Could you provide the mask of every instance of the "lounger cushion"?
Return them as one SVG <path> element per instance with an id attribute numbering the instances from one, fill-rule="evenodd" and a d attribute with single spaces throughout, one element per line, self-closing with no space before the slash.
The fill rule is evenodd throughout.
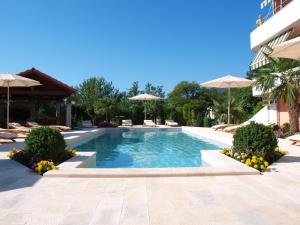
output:
<path id="1" fill-rule="evenodd" d="M 72 129 L 70 127 L 57 125 L 51 125 L 48 127 L 56 128 L 62 131 L 69 131 Z"/>
<path id="2" fill-rule="evenodd" d="M 26 124 L 27 126 L 32 127 L 39 127 L 42 125 L 40 125 L 36 122 L 28 121 Z"/>
<path id="3" fill-rule="evenodd" d="M 286 139 L 293 141 L 299 141 L 300 143 L 300 134 L 297 134 L 295 135 L 290 136 Z"/>
<path id="4" fill-rule="evenodd" d="M 144 120 L 144 125 L 149 126 L 155 126 L 155 123 L 151 120 Z"/>
<path id="5" fill-rule="evenodd" d="M 125 126 L 132 126 L 132 120 L 122 120 L 122 125 Z"/>

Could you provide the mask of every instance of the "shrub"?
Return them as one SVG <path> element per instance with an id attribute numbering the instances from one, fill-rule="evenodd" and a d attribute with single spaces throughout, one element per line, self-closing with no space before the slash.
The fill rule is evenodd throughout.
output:
<path id="1" fill-rule="evenodd" d="M 287 133 L 290 132 L 290 124 L 288 123 L 284 123 L 282 127 L 282 129 L 283 133 Z"/>
<path id="2" fill-rule="evenodd" d="M 234 152 L 243 152 L 247 153 L 251 155 L 256 155 L 261 156 L 268 161 L 274 156 L 274 151 L 277 146 L 277 140 L 271 128 L 263 125 L 255 123 L 252 123 L 244 127 L 237 129 L 234 136 L 233 147 Z"/>
<path id="3" fill-rule="evenodd" d="M 49 159 L 56 163 L 61 161 L 62 158 L 65 157 L 65 152 L 66 144 L 63 137 L 57 129 L 55 129 L 47 127 L 40 127 L 42 128 L 37 128 L 32 130 L 31 132 L 25 140 L 25 153 L 27 153 L 32 156 L 38 157 L 42 160 L 49 160 Z"/>

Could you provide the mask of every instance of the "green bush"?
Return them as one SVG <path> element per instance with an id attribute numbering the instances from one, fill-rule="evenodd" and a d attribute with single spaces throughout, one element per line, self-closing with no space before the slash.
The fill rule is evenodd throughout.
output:
<path id="1" fill-rule="evenodd" d="M 200 113 L 198 113 L 197 116 L 197 118 L 195 126 L 199 127 L 203 127 L 204 124 L 203 123 L 204 118 L 202 114 Z"/>
<path id="2" fill-rule="evenodd" d="M 263 156 L 267 161 L 271 160 L 274 156 L 274 152 L 277 146 L 277 140 L 271 128 L 263 125 L 255 123 L 252 123 L 244 127 L 237 129 L 234 136 L 233 147 L 234 152 L 245 152 L 252 155 Z"/>
<path id="3" fill-rule="evenodd" d="M 214 121 L 210 118 L 208 114 L 205 114 L 204 118 L 203 119 L 203 126 L 206 127 L 211 127 Z"/>
<path id="4" fill-rule="evenodd" d="M 43 127 L 39 128 L 33 129 L 25 140 L 25 152 L 42 160 L 51 160 L 55 162 L 60 162 L 65 156 L 66 150 L 65 152 L 66 144 L 63 137 L 57 129 L 55 129 L 47 127 Z"/>

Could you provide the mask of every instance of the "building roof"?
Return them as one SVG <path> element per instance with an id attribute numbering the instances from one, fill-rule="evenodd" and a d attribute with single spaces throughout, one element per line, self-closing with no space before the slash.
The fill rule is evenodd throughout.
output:
<path id="1" fill-rule="evenodd" d="M 11 88 L 10 91 L 12 98 L 17 99 L 26 99 L 31 100 L 29 99 L 46 100 L 60 100 L 65 98 L 76 92 L 76 89 L 38 70 L 34 68 L 32 68 L 25 71 L 18 73 L 17 75 L 39 81 L 42 85 L 29 88 L 25 88 L 21 87 Z M 6 88 L 0 88 L 0 96 L 3 98 L 6 94 Z"/>

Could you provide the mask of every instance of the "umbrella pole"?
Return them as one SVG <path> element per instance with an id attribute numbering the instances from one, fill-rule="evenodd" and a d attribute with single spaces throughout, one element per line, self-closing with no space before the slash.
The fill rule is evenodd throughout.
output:
<path id="1" fill-rule="evenodd" d="M 8 80 L 7 93 L 7 127 L 9 130 L 9 106 L 10 104 L 9 99 L 10 89 L 9 85 L 9 81 Z"/>
<path id="2" fill-rule="evenodd" d="M 146 100 L 144 103 L 144 107 L 145 119 L 146 121 Z"/>
<path id="3" fill-rule="evenodd" d="M 230 123 L 230 87 L 228 87 L 228 126 Z"/>

